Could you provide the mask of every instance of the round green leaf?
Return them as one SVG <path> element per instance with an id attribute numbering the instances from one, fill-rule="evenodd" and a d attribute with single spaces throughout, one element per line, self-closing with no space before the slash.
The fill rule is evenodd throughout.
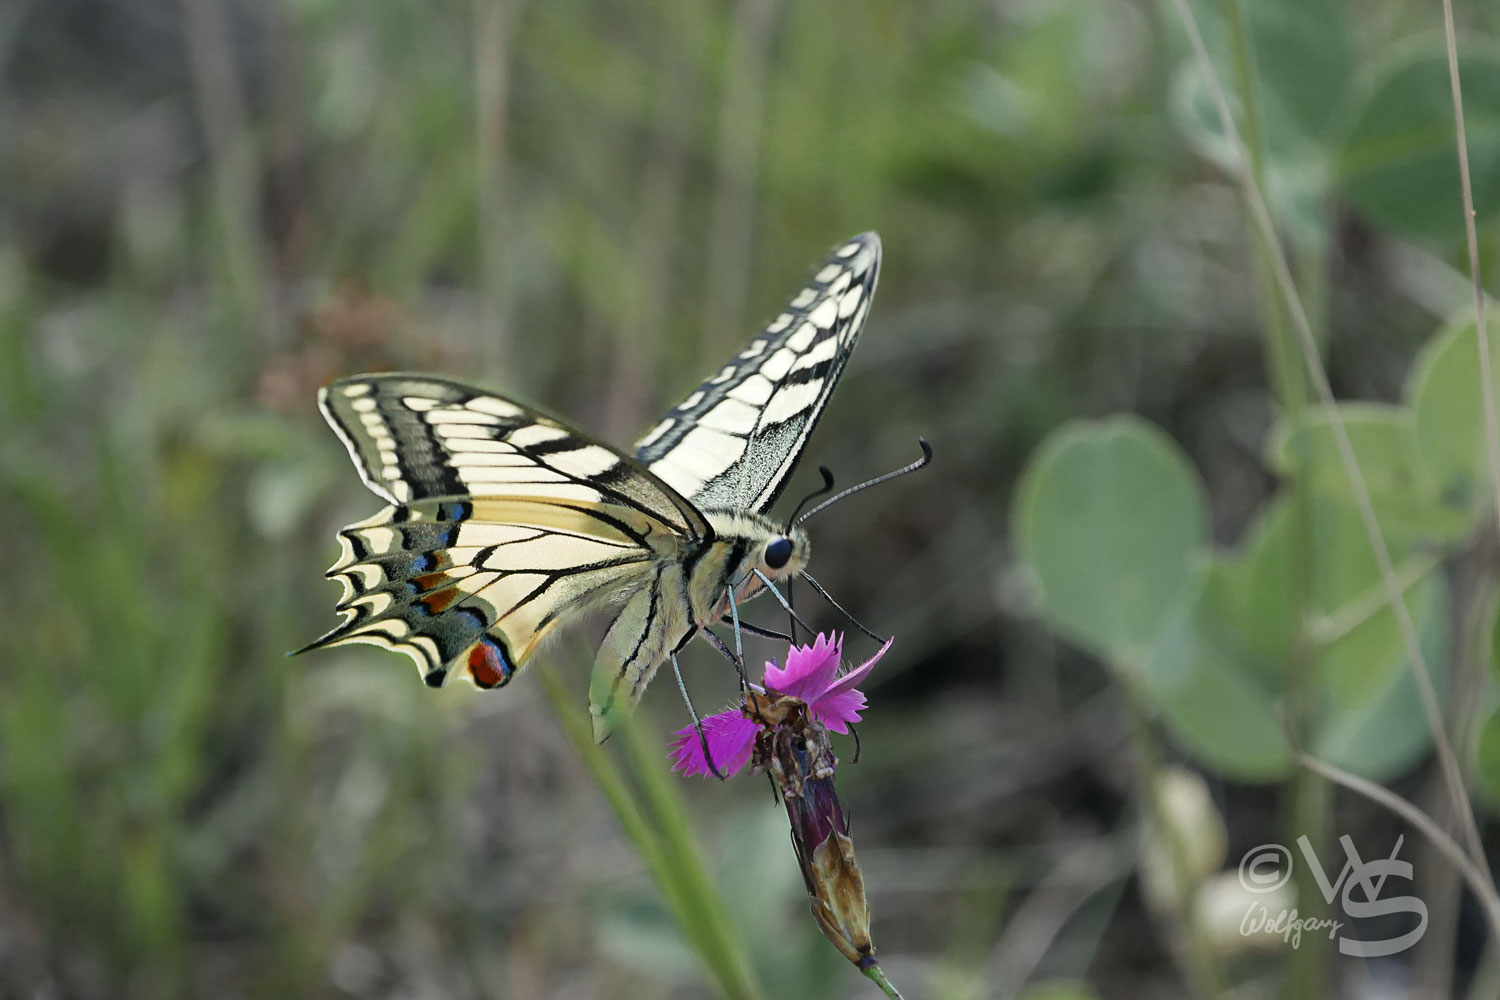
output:
<path id="1" fill-rule="evenodd" d="M 1216 559 L 1190 627 L 1160 648 L 1148 663 L 1145 690 L 1171 731 L 1199 760 L 1223 773 L 1248 781 L 1276 777 L 1285 760 L 1278 713 L 1296 664 L 1313 671 L 1311 732 L 1305 737 L 1314 752 L 1364 776 L 1383 780 L 1410 766 L 1431 745 L 1402 638 L 1393 614 L 1383 606 L 1384 591 L 1363 526 L 1351 505 L 1314 494 L 1305 521 L 1288 497 L 1273 502 L 1254 523 L 1242 551 Z M 1406 598 L 1433 680 L 1441 689 L 1449 656 L 1448 591 L 1439 567 L 1423 547 L 1392 538 L 1398 576 L 1409 584 Z"/>
<path id="2" fill-rule="evenodd" d="M 1278 714 L 1279 688 L 1266 683 L 1267 672 L 1225 641 L 1200 603 L 1198 612 L 1180 619 L 1165 630 L 1145 665 L 1142 689 L 1170 732 L 1203 764 L 1228 777 L 1247 782 L 1276 780 L 1288 774 L 1292 762 Z"/>
<path id="3" fill-rule="evenodd" d="M 1388 404 L 1353 402 L 1337 404 L 1337 416 L 1342 420 L 1358 463 L 1372 494 L 1386 492 L 1401 485 L 1411 460 L 1410 432 L 1405 410 Z M 1349 494 L 1350 488 L 1332 430 L 1333 414 L 1322 408 L 1309 408 L 1299 421 L 1280 421 L 1267 442 L 1267 465 L 1280 476 L 1288 479 L 1298 474 L 1310 476 L 1312 484 L 1338 494 Z"/>
<path id="4" fill-rule="evenodd" d="M 1278 229 L 1295 242 L 1304 244 L 1325 238 L 1330 167 L 1339 133 L 1335 125 L 1347 115 L 1350 84 L 1355 75 L 1357 48 L 1346 5 L 1335 0 L 1302 0 L 1292 3 L 1245 3 L 1238 8 L 1247 29 L 1245 44 L 1255 85 L 1255 129 L 1251 131 L 1232 69 L 1236 65 L 1238 39 L 1225 18 L 1226 6 L 1216 0 L 1190 0 L 1197 21 L 1241 133 L 1258 136 L 1266 197 L 1278 222 Z M 1176 125 L 1203 155 L 1231 174 L 1241 171 L 1240 155 L 1224 132 L 1209 87 L 1184 36 L 1178 42 L 1181 59 L 1168 106 Z"/>
<path id="5" fill-rule="evenodd" d="M 1245 40 L 1256 86 L 1258 130 L 1262 138 L 1262 152 L 1272 160 L 1300 159 L 1329 142 L 1331 129 L 1346 110 L 1344 100 L 1356 68 L 1357 47 L 1346 5 L 1334 0 L 1300 0 L 1294 3 L 1251 3 L 1240 6 L 1248 36 Z M 1247 129 L 1232 73 L 1239 41 L 1225 16 L 1226 6 L 1213 0 L 1190 0 L 1194 16 L 1222 83 L 1230 89 L 1231 109 L 1242 132 Z M 1180 78 L 1177 87 L 1180 97 L 1185 89 L 1198 96 L 1175 110 L 1189 114 L 1177 120 L 1191 138 L 1216 149 L 1226 142 L 1216 115 L 1204 105 L 1203 80 L 1187 83 Z M 1198 67 L 1186 38 L 1178 31 L 1183 73 L 1198 78 Z"/>
<path id="6" fill-rule="evenodd" d="M 1446 502 L 1419 459 L 1412 413 L 1406 408 L 1385 404 L 1357 402 L 1337 404 L 1335 412 L 1341 419 L 1379 521 L 1386 530 L 1421 538 L 1450 541 L 1466 533 L 1469 521 L 1467 512 Z M 1267 464 L 1284 479 L 1300 478 L 1320 495 L 1344 504 L 1353 503 L 1354 489 L 1337 446 L 1333 426 L 1334 414 L 1325 408 L 1309 409 L 1297 422 L 1280 422 L 1267 445 Z"/>
<path id="7" fill-rule="evenodd" d="M 1331 151 L 1305 139 L 1289 125 L 1284 133 L 1273 132 L 1264 149 L 1262 181 L 1266 200 L 1280 230 L 1295 243 L 1304 245 L 1325 239 L 1328 218 L 1327 205 Z M 1237 147 L 1222 128 L 1210 85 L 1194 64 L 1185 65 L 1172 84 L 1169 108 L 1176 125 L 1197 148 L 1198 152 L 1228 174 L 1238 174 L 1243 166 Z"/>
<path id="8" fill-rule="evenodd" d="M 1475 322 L 1469 317 L 1449 323 L 1424 346 L 1413 367 L 1407 390 L 1418 457 L 1433 490 L 1453 508 L 1476 512 L 1489 507 L 1487 441 Z M 1491 329 L 1489 340 L 1490 356 L 1500 370 L 1500 331 Z M 1500 398 L 1500 382 L 1492 369 L 1493 390 Z"/>
<path id="9" fill-rule="evenodd" d="M 1172 618 L 1185 612 L 1200 591 L 1205 561 L 1206 514 L 1202 483 L 1184 455 L 1160 430 L 1132 416 L 1097 422 L 1075 422 L 1055 431 L 1038 450 L 1022 479 L 1015 511 L 1015 527 L 1022 558 L 1038 584 L 1041 609 L 1056 629 L 1118 664 L 1140 662 Z"/>
<path id="10" fill-rule="evenodd" d="M 1267 131 L 1294 131 L 1302 138 L 1322 145 L 1339 116 L 1345 112 L 1344 97 L 1355 74 L 1358 46 L 1351 22 L 1349 5 L 1338 0 L 1298 0 L 1294 2 L 1242 3 L 1241 10 L 1249 21 L 1255 77 L 1261 92 L 1262 115 Z M 1211 5 L 1226 10 L 1222 3 Z"/>
<path id="11" fill-rule="evenodd" d="M 1345 196 L 1365 217 L 1399 235 L 1448 242 L 1461 240 L 1464 229 L 1452 103 L 1446 54 L 1440 45 L 1402 53 L 1379 68 L 1373 86 L 1359 105 L 1339 160 L 1338 175 Z M 1475 207 L 1480 222 L 1500 208 L 1500 51 L 1470 49 L 1459 56 Z"/>
<path id="12" fill-rule="evenodd" d="M 1320 758 L 1372 780 L 1385 781 L 1413 766 L 1431 747 L 1431 733 L 1421 707 L 1415 679 L 1393 612 L 1385 609 L 1324 651 L 1317 670 L 1321 705 L 1311 751 Z M 1447 583 L 1439 573 L 1431 574 L 1407 591 L 1406 602 L 1417 631 L 1424 659 L 1441 698 L 1450 652 L 1449 601 Z"/>
<path id="13" fill-rule="evenodd" d="M 1210 569 L 1200 613 L 1213 623 L 1221 642 L 1238 651 L 1247 667 L 1261 671 L 1261 682 L 1270 689 L 1281 690 L 1284 665 L 1290 657 L 1302 622 L 1298 588 L 1287 584 L 1299 570 L 1297 540 L 1290 523 L 1291 505 L 1284 496 L 1274 499 L 1245 531 L 1246 538 L 1238 552 L 1218 554 Z"/>

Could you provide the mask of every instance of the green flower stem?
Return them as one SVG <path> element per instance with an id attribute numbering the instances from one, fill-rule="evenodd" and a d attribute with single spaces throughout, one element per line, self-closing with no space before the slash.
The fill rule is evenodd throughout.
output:
<path id="1" fill-rule="evenodd" d="M 887 997 L 893 1000 L 904 1000 L 903 996 L 895 986 L 889 982 L 882 969 L 876 962 L 860 970 L 865 976 L 873 981 Z"/>
<path id="2" fill-rule="evenodd" d="M 538 670 L 536 674 L 561 726 L 615 812 L 625 833 L 657 882 L 674 913 L 681 916 L 683 905 L 677 880 L 667 867 L 660 839 L 634 800 L 628 781 L 608 755 L 593 740 L 587 724 L 579 712 L 578 703 L 556 671 Z M 685 923 L 683 929 L 697 949 L 699 943 L 694 939 L 696 926 Z"/>
<path id="3" fill-rule="evenodd" d="M 1254 254 L 1263 323 L 1263 335 L 1273 392 L 1288 421 L 1296 422 L 1309 402 L 1310 388 L 1287 313 L 1277 289 L 1271 248 L 1264 239 L 1256 239 Z M 1251 43 L 1245 13 L 1239 0 L 1222 0 L 1232 53 L 1234 79 L 1242 111 L 1243 131 L 1251 182 L 1257 190 L 1267 191 L 1257 92 L 1253 76 Z M 1284 839 L 1288 844 L 1305 835 L 1319 850 L 1329 840 L 1333 792 L 1327 781 L 1307 769 L 1297 769 L 1284 788 Z M 1288 489 L 1299 542 L 1293 549 L 1289 580 L 1302 623 L 1310 622 L 1315 614 L 1311 594 L 1313 538 L 1312 507 L 1301 455 L 1293 454 L 1294 472 Z M 1310 731 L 1313 677 L 1321 650 L 1304 624 L 1295 640 L 1288 665 L 1287 718 L 1296 740 L 1305 743 Z M 1324 995 L 1327 969 L 1322 949 L 1296 949 L 1290 957 L 1284 995 L 1290 1000 L 1317 1000 Z M 1326 258 L 1308 259 L 1304 254 L 1301 285 L 1317 289 L 1320 308 L 1324 297 Z M 1319 896 L 1306 866 L 1298 866 L 1295 874 L 1298 905 L 1306 908 Z M 1256 232 L 1247 204 L 1246 216 L 1250 231 Z"/>
<path id="4" fill-rule="evenodd" d="M 622 827 L 657 884 L 684 933 L 723 996 L 732 1000 L 759 1000 L 763 994 L 731 928 L 724 903 L 711 882 L 679 795 L 667 777 L 665 745 L 654 743 L 627 720 L 621 732 L 657 825 L 637 803 L 626 775 L 602 748 L 594 743 L 585 711 L 558 671 L 542 669 L 535 672 L 561 726 L 617 815 Z M 648 762 L 647 743 L 653 747 L 660 762 Z"/>

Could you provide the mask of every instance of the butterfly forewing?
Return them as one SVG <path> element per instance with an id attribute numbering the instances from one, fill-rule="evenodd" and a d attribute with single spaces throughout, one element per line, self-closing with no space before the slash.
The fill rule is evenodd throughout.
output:
<path id="1" fill-rule="evenodd" d="M 850 356 L 866 318 L 877 281 L 881 248 L 875 233 L 865 233 L 837 248 L 777 317 L 732 360 L 678 405 L 636 446 L 636 457 L 659 477 L 702 508 L 737 508 L 765 512 L 780 495 Z"/>
<path id="2" fill-rule="evenodd" d="M 362 375 L 333 382 L 320 391 L 319 407 L 344 442 L 368 488 L 395 505 L 432 497 L 475 495 L 544 497 L 619 505 L 650 515 L 678 532 L 695 537 L 709 534 L 708 526 L 694 506 L 629 457 L 528 406 L 447 379 L 411 374 Z"/>

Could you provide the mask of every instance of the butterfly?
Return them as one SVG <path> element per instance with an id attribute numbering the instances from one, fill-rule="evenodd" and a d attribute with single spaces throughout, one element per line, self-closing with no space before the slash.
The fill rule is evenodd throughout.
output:
<path id="1" fill-rule="evenodd" d="M 810 544 L 801 527 L 776 523 L 767 513 L 784 489 L 845 367 L 867 317 L 878 276 L 881 248 L 875 233 L 864 233 L 837 247 L 784 309 L 736 356 L 674 408 L 627 454 L 531 406 L 444 377 L 399 373 L 359 375 L 338 379 L 319 391 L 318 408 L 346 447 L 365 485 L 389 504 L 379 514 L 339 531 L 340 557 L 325 575 L 342 583 L 341 624 L 297 652 L 348 643 L 369 643 L 407 654 L 434 688 L 456 674 L 485 689 L 505 686 L 555 632 L 598 612 L 613 616 L 597 654 L 589 690 L 595 737 L 602 740 L 636 702 L 657 669 L 699 632 L 768 584 L 799 574 L 807 564 Z"/>

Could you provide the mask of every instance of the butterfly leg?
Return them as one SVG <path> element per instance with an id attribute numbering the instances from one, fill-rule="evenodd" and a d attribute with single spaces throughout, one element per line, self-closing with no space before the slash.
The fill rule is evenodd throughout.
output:
<path id="1" fill-rule="evenodd" d="M 728 595 L 734 630 L 735 646 L 735 661 L 743 680 L 745 675 L 743 667 L 743 657 L 741 625 L 734 593 L 735 587 L 731 586 L 728 591 Z"/>
<path id="2" fill-rule="evenodd" d="M 732 657 L 716 634 L 708 633 L 711 641 L 735 666 L 740 678 L 742 692 L 749 690 L 750 684 L 744 666 L 741 625 L 735 597 L 736 585 L 731 585 L 728 590 L 728 597 L 734 633 L 735 647 Z"/>
<path id="3" fill-rule="evenodd" d="M 691 700 L 682 677 L 675 652 L 670 657 L 674 673 L 680 692 L 693 720 L 694 726 L 697 733 L 707 766 L 714 776 L 722 780 L 726 780 L 727 776 L 720 772 L 713 760 L 702 722 Z"/>
<path id="4" fill-rule="evenodd" d="M 794 622 L 799 625 L 811 636 L 818 634 L 804 621 L 797 615 L 786 599 L 776 587 L 773 582 L 758 570 L 758 569 L 751 570 L 761 581 L 764 586 L 788 612 Z"/>
<path id="5" fill-rule="evenodd" d="M 750 683 L 744 667 L 742 658 L 736 655 L 735 651 L 731 650 L 723 640 L 705 626 L 701 631 L 710 644 L 735 666 L 740 679 L 742 691 L 750 689 Z"/>
<path id="6" fill-rule="evenodd" d="M 739 625 L 743 630 L 757 636 L 790 642 L 794 640 L 793 636 L 770 629 L 757 626 L 742 620 Z M 732 624 L 731 616 L 726 615 L 720 619 L 721 623 Z"/>
<path id="7" fill-rule="evenodd" d="M 851 623 L 868 637 L 877 642 L 884 643 L 886 640 L 875 634 L 856 619 L 833 599 L 831 595 L 808 574 L 803 572 L 803 576 L 814 590 L 818 594 L 834 608 L 846 617 Z"/>
<path id="8" fill-rule="evenodd" d="M 794 578 L 788 577 L 787 584 L 786 603 L 789 615 L 789 632 L 791 637 L 790 641 L 794 645 L 796 644 L 797 628 L 797 617 L 794 608 Z"/>

